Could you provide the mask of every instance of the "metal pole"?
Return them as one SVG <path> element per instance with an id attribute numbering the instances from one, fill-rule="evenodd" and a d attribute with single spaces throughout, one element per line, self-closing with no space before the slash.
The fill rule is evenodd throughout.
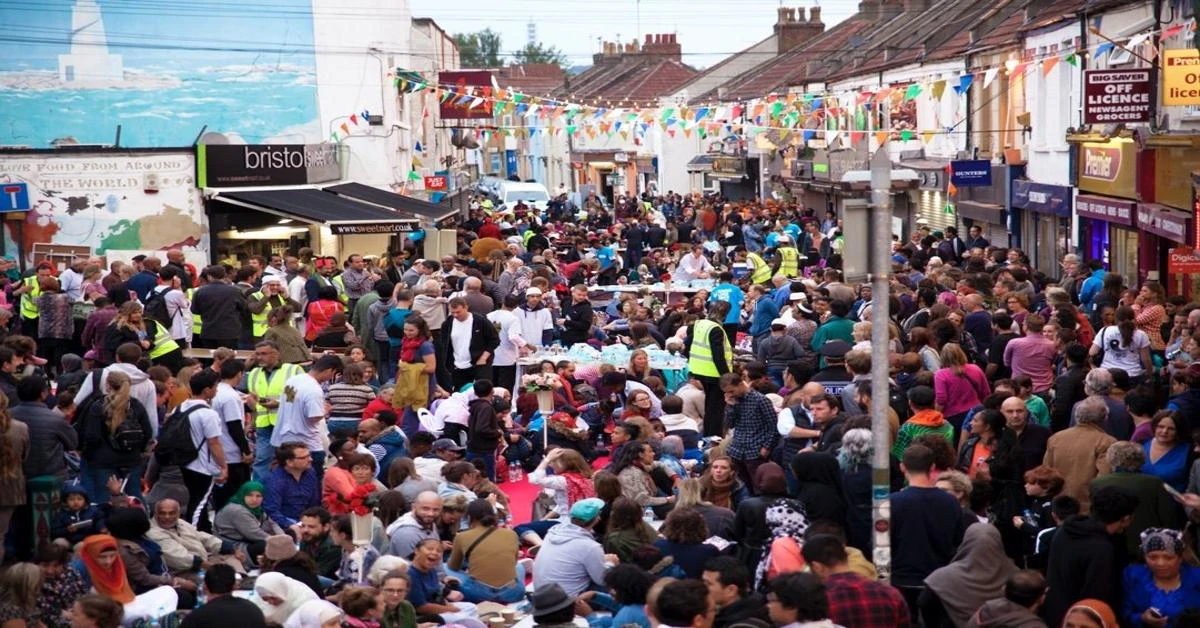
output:
<path id="1" fill-rule="evenodd" d="M 872 490 L 874 543 L 873 559 L 880 578 L 886 581 L 890 579 L 891 568 L 890 533 L 890 431 L 888 418 L 889 382 L 889 298 L 891 263 L 891 163 L 886 141 L 880 146 L 871 160 L 872 207 L 870 225 L 869 267 L 872 292 L 871 308 L 872 312 L 871 413 L 873 435 Z"/>

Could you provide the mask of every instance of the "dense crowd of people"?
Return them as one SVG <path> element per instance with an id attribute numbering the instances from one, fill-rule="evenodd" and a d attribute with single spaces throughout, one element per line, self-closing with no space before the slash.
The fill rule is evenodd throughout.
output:
<path id="1" fill-rule="evenodd" d="M 561 193 L 543 212 L 521 203 L 503 213 L 477 199 L 459 230 L 458 254 L 430 260 L 417 238 L 380 257 L 351 254 L 342 262 L 304 248 L 263 257 L 222 250 L 220 262 L 197 270 L 178 249 L 108 265 L 83 257 L 62 268 L 41 262 L 26 277 L 8 261 L 0 269 L 0 537 L 0 628 L 136 625 L 410 628 L 419 624 L 589 626 L 1089 627 L 1200 625 L 1200 564 L 1195 553 L 1200 504 L 1200 305 L 1151 281 L 1138 286 L 1094 261 L 1067 254 L 1056 269 L 1034 269 L 1023 251 L 919 223 L 894 244 L 889 294 L 841 280 L 841 224 L 835 212 L 670 193 L 605 202 L 591 194 L 577 208 Z M 890 527 L 873 522 L 872 308 L 888 302 L 888 415 Z M 890 534 L 890 558 L 875 552 L 883 534 Z"/>

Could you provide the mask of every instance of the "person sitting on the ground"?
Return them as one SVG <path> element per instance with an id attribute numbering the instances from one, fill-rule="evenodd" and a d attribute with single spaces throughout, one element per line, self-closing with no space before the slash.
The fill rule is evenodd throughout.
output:
<path id="1" fill-rule="evenodd" d="M 474 604 L 464 601 L 464 596 L 462 592 L 445 588 L 442 578 L 441 566 L 443 549 L 441 542 L 435 539 L 424 539 L 417 546 L 408 571 L 411 585 L 408 598 L 415 608 L 419 622 L 430 621 L 440 621 L 446 623 L 455 623 L 460 620 L 474 618 L 476 613 Z"/>
<path id="2" fill-rule="evenodd" d="M 602 585 L 607 568 L 619 562 L 615 555 L 607 554 L 593 536 L 591 530 L 598 520 L 605 503 L 599 498 L 589 498 L 575 502 L 570 511 L 570 519 L 551 528 L 535 560 L 533 585 L 536 590 L 551 583 L 559 583 L 570 595 L 577 595 L 593 586 Z"/>

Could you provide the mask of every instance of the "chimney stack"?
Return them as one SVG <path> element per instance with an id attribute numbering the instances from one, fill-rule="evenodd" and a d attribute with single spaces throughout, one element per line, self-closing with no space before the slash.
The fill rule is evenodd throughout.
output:
<path id="1" fill-rule="evenodd" d="M 809 19 L 805 17 L 805 12 L 803 8 L 787 8 L 779 8 L 779 20 L 774 28 L 778 50 L 781 54 L 805 45 L 822 34 L 826 27 L 820 20 L 820 7 L 812 7 Z"/>
<path id="2" fill-rule="evenodd" d="M 681 47 L 675 34 L 647 34 L 641 49 L 642 54 L 659 56 L 673 59 L 677 61 L 681 60 Z"/>

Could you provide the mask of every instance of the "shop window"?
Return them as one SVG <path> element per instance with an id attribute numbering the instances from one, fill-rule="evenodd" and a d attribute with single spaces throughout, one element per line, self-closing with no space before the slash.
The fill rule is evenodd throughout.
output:
<path id="1" fill-rule="evenodd" d="M 1109 267 L 1111 271 L 1120 275 L 1125 279 L 1126 285 L 1137 285 L 1138 251 L 1138 232 L 1134 230 L 1110 227 L 1110 233 L 1108 259 Z"/>

